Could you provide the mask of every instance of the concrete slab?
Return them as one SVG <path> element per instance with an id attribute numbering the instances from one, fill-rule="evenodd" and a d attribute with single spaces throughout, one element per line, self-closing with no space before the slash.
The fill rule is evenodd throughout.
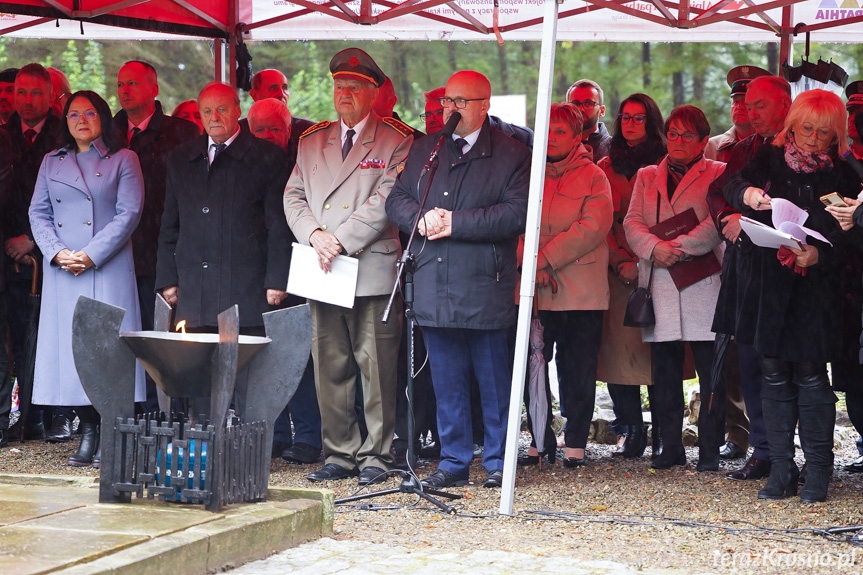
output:
<path id="1" fill-rule="evenodd" d="M 20 524 L 24 528 L 50 528 L 65 531 L 75 530 L 102 533 L 124 533 L 130 535 L 139 535 L 151 538 L 158 537 L 186 529 L 204 523 L 220 519 L 222 515 L 212 513 L 200 508 L 186 508 L 165 504 L 164 508 L 157 508 L 132 504 L 97 504 L 78 508 L 48 517 L 42 517 Z"/>
<path id="2" fill-rule="evenodd" d="M 12 558 L 17 562 L 27 565 L 33 560 L 55 562 L 61 565 L 94 560 L 98 558 L 148 540 L 146 536 L 134 534 L 112 533 L 98 533 L 90 531 L 70 530 L 62 530 L 47 528 L 25 528 L 21 523 L 0 528 L 0 548 L 3 554 Z M 22 573 L 39 573 L 39 570 L 26 571 Z"/>
<path id="3" fill-rule="evenodd" d="M 39 484 L 34 485 L 16 484 L 3 484 L 0 478 L 0 500 L 6 501 L 55 502 L 59 499 L 68 504 L 84 505 L 98 503 L 98 485 L 94 488 L 69 485 L 48 486 Z M 58 499 L 58 492 L 64 494 Z"/>
<path id="4" fill-rule="evenodd" d="M 0 527 L 35 518 L 52 515 L 73 509 L 78 506 L 73 504 L 21 501 L 10 501 L 0 500 Z"/>
<path id="5" fill-rule="evenodd" d="M 46 477 L 26 482 L 23 476 L 0 476 L 0 574 L 5 575 L 32 575 L 46 573 L 72 575 L 161 575 L 165 573 L 204 574 L 264 557 L 332 532 L 333 493 L 329 491 L 291 490 L 272 492 L 272 501 L 228 506 L 222 513 L 211 513 L 199 505 L 175 504 L 158 500 L 134 499 L 128 504 L 99 504 L 97 484 L 90 479 Z"/>

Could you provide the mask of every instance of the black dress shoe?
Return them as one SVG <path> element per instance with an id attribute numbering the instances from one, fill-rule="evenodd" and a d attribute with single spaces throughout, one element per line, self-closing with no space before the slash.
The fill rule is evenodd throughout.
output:
<path id="1" fill-rule="evenodd" d="M 70 441 L 72 437 L 72 421 L 65 415 L 57 413 L 53 418 L 51 426 L 45 433 L 45 439 L 50 443 L 61 443 Z"/>
<path id="2" fill-rule="evenodd" d="M 733 471 L 726 474 L 726 477 L 730 479 L 740 481 L 761 479 L 769 475 L 772 463 L 768 460 L 762 459 L 752 456 L 746 462 L 742 468 Z"/>
<path id="3" fill-rule="evenodd" d="M 439 443 L 431 443 L 421 448 L 418 452 L 418 456 L 423 459 L 440 459 L 440 447 Z"/>
<path id="4" fill-rule="evenodd" d="M 291 447 L 292 443 L 274 440 L 272 444 L 271 459 L 275 459 L 281 457 L 283 452 Z"/>
<path id="5" fill-rule="evenodd" d="M 421 481 L 422 485 L 425 487 L 433 489 L 438 489 L 452 487 L 460 487 L 468 484 L 469 480 L 466 478 L 462 478 L 452 473 L 438 468 L 435 472 Z"/>
<path id="6" fill-rule="evenodd" d="M 845 471 L 853 473 L 863 473 L 863 455 L 850 464 L 844 467 Z"/>
<path id="7" fill-rule="evenodd" d="M 356 469 L 348 470 L 335 463 L 327 463 L 319 470 L 308 474 L 306 478 L 310 481 L 317 482 L 346 479 L 347 478 L 359 475 Z"/>
<path id="8" fill-rule="evenodd" d="M 289 462 L 296 463 L 311 464 L 319 461 L 321 456 L 321 448 L 317 447 L 301 442 L 297 442 L 291 447 L 285 450 L 281 454 L 282 458 Z"/>
<path id="9" fill-rule="evenodd" d="M 672 446 L 674 445 L 663 445 L 662 451 L 651 464 L 651 468 L 658 469 L 669 469 L 674 466 L 682 466 L 687 464 L 685 449 L 682 445 Z"/>
<path id="10" fill-rule="evenodd" d="M 719 454 L 720 458 L 728 460 L 746 457 L 747 451 L 735 444 L 727 440 L 724 445 L 720 449 Z"/>
<path id="11" fill-rule="evenodd" d="M 525 455 L 517 458 L 517 466 L 534 466 L 539 464 L 540 459 L 540 455 Z"/>
<path id="12" fill-rule="evenodd" d="M 7 445 L 9 441 L 8 430 L 9 429 L 4 428 L 0 428 L 0 448 L 1 448 Z"/>
<path id="13" fill-rule="evenodd" d="M 719 470 L 719 457 L 718 450 L 715 448 L 699 448 L 699 457 L 696 467 L 696 472 L 710 472 Z"/>
<path id="14" fill-rule="evenodd" d="M 358 479 L 358 484 L 362 486 L 376 484 L 385 482 L 388 477 L 387 471 L 381 468 L 373 466 L 369 466 L 361 470 Z"/>
<path id="15" fill-rule="evenodd" d="M 573 457 L 571 458 L 563 457 L 563 467 L 568 468 L 575 468 L 585 466 L 587 462 L 587 456 L 581 458 L 577 458 Z"/>
<path id="16" fill-rule="evenodd" d="M 483 484 L 483 488 L 501 488 L 503 481 L 502 473 L 502 469 L 497 469 L 489 472 L 486 480 Z"/>

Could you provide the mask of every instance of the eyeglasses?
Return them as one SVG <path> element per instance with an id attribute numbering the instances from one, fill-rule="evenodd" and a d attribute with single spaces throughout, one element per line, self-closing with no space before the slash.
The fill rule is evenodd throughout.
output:
<path id="1" fill-rule="evenodd" d="M 92 110 L 88 110 L 82 114 L 75 112 L 68 113 L 66 117 L 69 120 L 76 123 L 79 122 L 82 117 L 88 121 L 88 122 L 92 122 L 97 116 L 97 112 Z"/>
<path id="2" fill-rule="evenodd" d="M 671 131 L 667 133 L 667 141 L 675 141 L 679 138 L 685 143 L 689 144 L 695 141 L 699 136 L 695 133 L 691 132 L 687 132 L 681 133 L 675 131 Z"/>
<path id="3" fill-rule="evenodd" d="M 628 114 L 621 114 L 619 117 L 622 123 L 626 123 L 631 122 L 637 125 L 642 125 L 646 120 L 646 114 L 636 114 L 632 115 Z"/>
<path id="4" fill-rule="evenodd" d="M 832 140 L 834 134 L 834 130 L 828 127 L 815 128 L 812 124 L 803 124 L 797 129 L 801 135 L 808 138 L 815 134 L 817 139 L 822 140 Z"/>
<path id="5" fill-rule="evenodd" d="M 591 110 L 600 103 L 590 100 L 580 101 L 574 100 L 569 102 L 571 104 L 583 110 Z"/>
<path id="6" fill-rule="evenodd" d="M 444 110 L 442 109 L 440 110 L 436 110 L 431 112 L 423 113 L 419 115 L 420 119 L 424 121 L 435 116 L 443 116 Z"/>
<path id="7" fill-rule="evenodd" d="M 440 99 L 440 103 L 444 108 L 449 107 L 450 104 L 454 104 L 456 109 L 465 109 L 468 102 L 485 100 L 487 98 L 474 98 L 470 99 L 464 98 L 454 98 L 444 97 Z"/>

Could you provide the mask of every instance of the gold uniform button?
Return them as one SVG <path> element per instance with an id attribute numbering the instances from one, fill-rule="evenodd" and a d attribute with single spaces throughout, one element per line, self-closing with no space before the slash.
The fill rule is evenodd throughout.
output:
<path id="1" fill-rule="evenodd" d="M 343 209 L 348 209 L 349 206 L 346 204 L 344 204 L 343 207 Z"/>
<path id="2" fill-rule="evenodd" d="M 329 210 L 331 206 L 330 205 L 329 203 L 328 203 L 324 205 L 324 208 L 327 210 Z"/>
<path id="3" fill-rule="evenodd" d="M 325 231 L 327 229 L 327 225 L 323 225 L 322 224 L 321 229 Z"/>

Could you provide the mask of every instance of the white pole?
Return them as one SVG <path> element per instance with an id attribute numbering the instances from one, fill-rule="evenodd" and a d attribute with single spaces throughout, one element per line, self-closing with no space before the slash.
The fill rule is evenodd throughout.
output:
<path id="1" fill-rule="evenodd" d="M 529 334 L 533 299 L 545 171 L 547 143 L 554 68 L 558 14 L 558 0 L 545 0 L 539 80 L 536 109 L 535 132 L 529 193 L 529 200 L 519 300 L 519 309 L 507 433 L 501 497 L 499 513 L 512 514 L 521 416 L 528 350 Z"/>

